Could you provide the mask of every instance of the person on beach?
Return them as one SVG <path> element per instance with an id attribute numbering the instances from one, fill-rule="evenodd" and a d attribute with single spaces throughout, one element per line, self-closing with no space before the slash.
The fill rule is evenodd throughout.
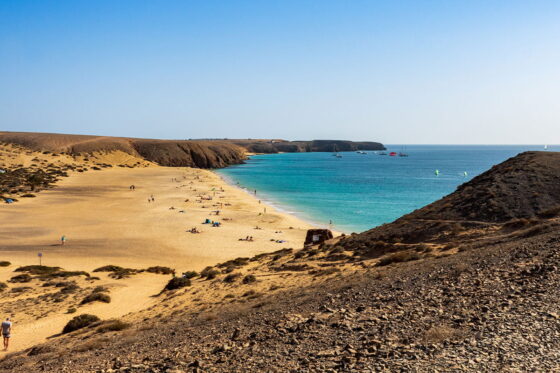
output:
<path id="1" fill-rule="evenodd" d="M 63 246 L 65 244 L 66 240 L 66 236 L 64 234 L 61 238 L 61 245 Z"/>
<path id="2" fill-rule="evenodd" d="M 8 349 L 9 345 L 9 340 L 11 336 L 12 322 L 11 322 L 9 317 L 4 321 L 2 323 L 2 334 L 3 338 L 4 350 L 5 351 Z"/>

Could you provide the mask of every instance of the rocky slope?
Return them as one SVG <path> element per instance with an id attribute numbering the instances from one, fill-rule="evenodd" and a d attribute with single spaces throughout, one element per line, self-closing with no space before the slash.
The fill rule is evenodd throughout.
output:
<path id="1" fill-rule="evenodd" d="M 472 221 L 470 216 L 462 217 L 460 198 L 453 195 L 426 208 L 426 217 L 414 220 L 414 229 L 431 231 L 424 242 L 416 236 L 416 243 L 370 241 L 372 231 L 297 251 L 287 250 L 250 259 L 240 259 L 216 266 L 214 276 L 195 280 L 192 286 L 163 293 L 156 317 L 139 317 L 128 330 L 112 330 L 98 323 L 24 352 L 7 356 L 0 364 L 0 371 L 19 372 L 39 371 L 68 372 L 202 372 L 415 371 L 495 372 L 500 371 L 556 371 L 560 369 L 560 292 L 557 284 L 560 279 L 560 218 L 546 209 L 538 202 L 516 208 L 513 199 L 533 201 L 534 193 L 553 192 L 557 181 L 553 176 L 560 154 L 527 153 L 508 161 L 469 183 L 477 197 L 473 200 L 480 206 L 487 205 L 489 196 L 496 195 L 493 211 L 510 211 L 509 220 L 486 217 L 481 208 L 471 207 L 481 221 Z M 231 275 L 250 265 L 257 283 L 276 283 L 267 294 L 243 293 L 248 285 Z M 387 237 L 403 228 L 398 221 L 375 230 L 376 240 L 386 231 Z M 456 217 L 464 227 L 456 231 L 447 225 L 450 217 Z M 520 183 L 524 185 L 513 197 L 507 192 Z M 203 295 L 212 300 L 204 304 L 195 303 Z M 435 229 L 430 218 L 444 224 Z M 318 276 L 326 276 L 322 282 L 309 281 Z M 443 213 L 440 217 L 435 210 L 439 205 Z M 542 195 L 543 201 L 557 197 Z M 445 207 L 451 201 L 457 209 Z M 464 185 L 457 193 L 466 193 Z"/>

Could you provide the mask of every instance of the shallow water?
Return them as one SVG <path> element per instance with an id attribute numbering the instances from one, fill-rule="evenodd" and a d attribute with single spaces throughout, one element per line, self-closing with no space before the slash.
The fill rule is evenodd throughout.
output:
<path id="1" fill-rule="evenodd" d="M 233 166 L 217 171 L 225 178 L 251 191 L 257 189 L 257 196 L 281 209 L 321 226 L 329 226 L 330 220 L 334 229 L 345 232 L 359 232 L 392 221 L 405 214 L 430 203 L 454 191 L 456 187 L 497 164 L 521 152 L 529 150 L 543 150 L 543 146 L 473 146 L 389 145 L 387 151 L 406 152 L 410 157 L 394 157 L 378 155 L 373 152 L 364 155 L 353 152 L 341 152 L 342 158 L 335 157 L 330 153 L 290 153 L 253 156 L 246 164 Z M 560 150 L 559 146 L 549 146 L 549 151 Z M 434 174 L 436 169 L 440 171 L 439 175 Z"/>

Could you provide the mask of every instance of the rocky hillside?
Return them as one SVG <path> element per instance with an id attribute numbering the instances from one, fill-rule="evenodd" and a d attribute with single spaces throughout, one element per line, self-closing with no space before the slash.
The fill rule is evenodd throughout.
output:
<path id="1" fill-rule="evenodd" d="M 59 372 L 210 372 L 397 371 L 447 371 L 470 372 L 521 371 L 557 371 L 560 367 L 560 333 L 557 326 L 560 319 L 558 282 L 560 278 L 560 233 L 550 232 L 533 237 L 462 251 L 452 255 L 440 255 L 386 266 L 362 260 L 354 268 L 317 285 L 295 287 L 268 295 L 218 298 L 204 308 L 193 308 L 191 303 L 181 301 L 185 295 L 197 294 L 197 288 L 173 291 L 162 301 L 161 314 L 121 328 L 115 321 L 100 322 L 26 351 L 8 356 L 0 362 L 0 372 L 54 371 Z M 211 287 L 224 286 L 227 274 L 205 282 Z M 177 307 L 166 314 L 172 300 L 177 300 Z M 227 284 L 231 289 L 248 285 Z"/>
<path id="2" fill-rule="evenodd" d="M 544 219 L 553 218 L 560 214 L 560 153 L 550 152 L 526 152 L 507 160 L 459 187 L 455 192 L 431 204 L 404 216 L 390 224 L 375 228 L 360 234 L 350 236 L 340 242 L 342 246 L 356 250 L 362 253 L 367 252 L 373 255 L 379 255 L 388 251 L 399 250 L 405 244 L 427 243 L 456 244 L 456 241 L 469 242 L 479 240 L 492 234 L 499 235 L 517 229 L 550 229 L 539 224 Z"/>

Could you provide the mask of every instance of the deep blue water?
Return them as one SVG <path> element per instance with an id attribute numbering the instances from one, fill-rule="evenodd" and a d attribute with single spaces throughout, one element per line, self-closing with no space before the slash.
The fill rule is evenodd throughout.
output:
<path id="1" fill-rule="evenodd" d="M 373 152 L 364 155 L 353 152 L 341 152 L 342 158 L 335 157 L 330 153 L 290 153 L 253 156 L 246 164 L 230 167 L 217 171 L 228 180 L 252 191 L 256 188 L 259 198 L 318 225 L 325 226 L 332 220 L 334 229 L 346 232 L 359 232 L 392 221 L 405 214 L 430 203 L 454 191 L 456 187 L 504 160 L 526 150 L 543 150 L 543 146 L 454 146 L 407 145 L 404 149 L 401 145 L 389 145 L 387 152 L 404 150 L 410 157 L 394 157 L 378 155 Z M 549 150 L 560 150 L 559 146 L 549 146 Z M 434 175 L 436 169 L 440 171 L 439 176 Z"/>

